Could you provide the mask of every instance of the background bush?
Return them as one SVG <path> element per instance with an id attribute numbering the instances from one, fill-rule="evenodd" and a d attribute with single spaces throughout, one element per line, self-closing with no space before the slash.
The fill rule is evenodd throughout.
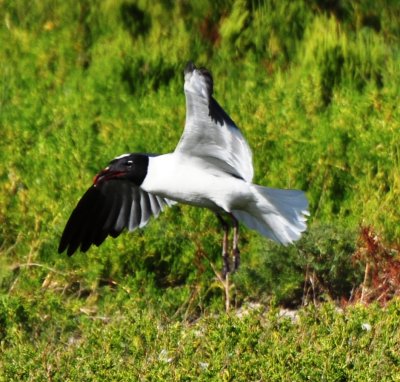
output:
<path id="1" fill-rule="evenodd" d="M 124 332 L 126 320 L 137 322 L 137 330 L 148 334 L 128 336 L 135 349 L 152 344 L 158 328 L 147 323 L 154 319 L 193 320 L 209 312 L 222 313 L 224 292 L 211 267 L 220 268 L 220 229 L 212 213 L 185 206 L 170 208 L 143 230 L 106 241 L 101 247 L 68 258 L 55 252 L 67 218 L 96 173 L 114 157 L 125 152 L 165 153 L 173 150 L 181 134 L 185 118 L 182 71 L 188 59 L 212 69 L 215 81 L 215 96 L 241 128 L 254 152 L 255 182 L 273 187 L 305 189 L 310 201 L 311 216 L 308 232 L 296 246 L 280 247 L 243 228 L 241 240 L 242 270 L 233 277 L 232 302 L 237 307 L 252 301 L 296 307 L 300 304 L 330 299 L 347 301 L 363 279 L 365 262 L 354 263 L 359 226 L 373 226 L 381 240 L 396 248 L 400 238 L 399 213 L 399 66 L 400 5 L 392 1 L 196 1 L 36 1 L 29 3 L 16 0 L 2 2 L 0 9 L 0 161 L 0 298 L 0 351 L 12 348 L 5 359 L 7 375 L 26 380 L 36 359 L 33 353 L 57 355 L 44 361 L 42 373 L 60 380 L 66 378 L 54 370 L 70 361 L 71 354 L 60 352 L 60 344 L 80 345 L 81 358 L 91 349 L 107 345 L 98 337 L 104 329 L 111 336 Z M 115 370 L 114 352 L 131 355 L 116 335 L 100 368 Z M 96 316 L 110 318 L 115 310 L 121 311 L 122 326 L 114 321 L 109 327 Z M 141 361 L 132 368 L 148 362 L 158 349 L 138 356 Z M 161 368 L 158 375 L 149 374 L 149 378 L 165 378 L 167 371 Z M 327 374 L 345 378 L 342 368 Z M 14 374 L 27 359 L 33 359 L 19 374 Z M 125 305 L 137 307 L 127 319 Z M 89 381 L 92 363 L 83 363 Z M 209 369 L 209 378 L 223 378 Z M 310 360 L 303 360 L 305 369 L 310 371 Z M 227 329 L 236 326 L 226 318 Z M 282 359 L 293 357 L 293 348 Z M 52 339 L 48 348 L 45 344 L 47 337 Z M 332 312 L 333 320 L 343 320 Z M 175 343 L 172 323 L 171 341 Z M 46 378 L 38 372 L 36 379 Z"/>

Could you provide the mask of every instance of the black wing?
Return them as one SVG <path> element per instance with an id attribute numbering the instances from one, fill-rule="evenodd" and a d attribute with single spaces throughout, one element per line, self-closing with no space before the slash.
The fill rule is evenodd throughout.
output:
<path id="1" fill-rule="evenodd" d="M 79 247 L 82 252 L 86 252 L 92 244 L 99 246 L 109 235 L 115 238 L 126 228 L 130 231 L 146 225 L 152 215 L 157 217 L 164 207 L 171 205 L 175 202 L 154 195 L 146 192 L 128 181 L 122 180 L 110 180 L 95 186 L 91 186 L 82 197 L 68 220 L 60 241 L 58 252 L 61 253 L 67 249 L 67 253 L 70 257 Z"/>

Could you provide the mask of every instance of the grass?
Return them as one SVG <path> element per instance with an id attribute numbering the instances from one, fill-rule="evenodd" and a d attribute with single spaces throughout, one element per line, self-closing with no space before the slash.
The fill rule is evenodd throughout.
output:
<path id="1" fill-rule="evenodd" d="M 399 72 L 399 6 L 394 2 L 255 1 L 184 2 L 112 1 L 43 1 L 30 4 L 17 0 L 4 2 L 0 8 L 0 161 L 0 374 L 4 380 L 316 380 L 396 380 L 398 365 L 398 302 L 396 298 L 399 241 Z M 70 258 L 56 253 L 59 238 L 72 208 L 91 182 L 92 176 L 115 156 L 129 151 L 163 153 L 173 150 L 181 134 L 185 117 L 182 70 L 188 59 L 213 70 L 216 97 L 241 128 L 254 152 L 255 182 L 274 187 L 305 189 L 310 200 L 311 216 L 308 232 L 296 246 L 280 247 L 243 228 L 241 237 L 242 269 L 231 279 L 231 314 L 224 313 L 224 290 L 212 271 L 221 267 L 219 227 L 211 213 L 182 205 L 171 208 L 141 231 L 107 240 L 102 246 Z M 339 312 L 333 304 L 350 305 L 359 300 L 367 279 L 376 291 L 363 301 L 372 302 L 384 285 L 385 299 L 379 305 L 351 306 Z M 278 316 L 281 307 L 297 308 L 316 303 L 322 306 L 301 308 L 296 323 Z M 236 312 L 256 302 L 259 308 L 240 318 Z"/>
<path id="2" fill-rule="evenodd" d="M 115 310 L 106 312 L 107 308 L 95 310 L 51 298 L 47 305 L 13 299 L 8 302 L 8 312 L 14 320 L 14 333 L 27 332 L 23 337 L 11 335 L 1 343 L 9 348 L 4 354 L 2 368 L 5 380 L 38 380 L 71 381 L 80 380 L 95 381 L 101 379 L 128 381 L 143 380 L 183 380 L 288 381 L 325 380 L 329 381 L 346 380 L 359 381 L 372 380 L 395 381 L 400 368 L 398 323 L 400 311 L 398 302 L 392 303 L 384 310 L 376 305 L 348 307 L 345 311 L 339 310 L 332 304 L 326 304 L 320 308 L 310 307 L 297 313 L 293 320 L 272 306 L 267 312 L 262 306 L 244 308 L 237 313 L 226 315 L 204 315 L 195 322 L 185 322 L 160 314 L 143 301 L 122 299 L 116 294 L 118 305 L 109 301 L 107 306 L 114 305 Z M 31 326 L 21 328 L 24 315 L 30 315 Z M 55 328 L 51 321 L 55 321 L 59 324 Z"/>

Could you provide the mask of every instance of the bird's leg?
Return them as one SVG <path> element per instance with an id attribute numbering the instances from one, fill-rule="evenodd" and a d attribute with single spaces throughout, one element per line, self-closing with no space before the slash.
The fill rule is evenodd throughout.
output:
<path id="1" fill-rule="evenodd" d="M 233 229 L 234 227 L 233 234 L 233 247 L 232 251 L 233 255 L 233 271 L 235 271 L 239 268 L 240 262 L 240 252 L 238 247 L 239 233 L 239 223 L 238 221 L 232 213 L 229 214 L 233 222 Z"/>
<path id="2" fill-rule="evenodd" d="M 227 274 L 230 272 L 230 265 L 228 249 L 228 242 L 229 226 L 228 224 L 222 217 L 219 213 L 215 213 L 222 226 L 224 233 L 222 247 L 223 266 L 222 269 L 222 278 L 225 279 Z"/>

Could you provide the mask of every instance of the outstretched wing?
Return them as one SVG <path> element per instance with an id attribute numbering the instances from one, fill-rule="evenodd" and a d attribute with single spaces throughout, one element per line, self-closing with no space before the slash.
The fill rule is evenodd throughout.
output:
<path id="1" fill-rule="evenodd" d="M 238 128 L 232 120 L 212 96 L 213 88 L 213 80 L 210 72 L 205 69 L 197 69 L 190 61 L 185 70 L 185 82 L 184 87 L 186 99 L 186 121 L 184 131 L 175 151 L 198 157 L 211 162 L 226 171 L 251 183 L 253 176 L 252 154 L 248 144 Z"/>
<path id="2" fill-rule="evenodd" d="M 70 257 L 79 247 L 82 252 L 86 252 L 92 244 L 99 246 L 109 235 L 115 238 L 126 228 L 130 231 L 146 225 L 152 215 L 157 217 L 164 208 L 166 206 L 172 205 L 174 202 L 146 192 L 128 181 L 122 180 L 110 180 L 99 185 L 90 187 L 80 200 L 70 217 L 63 232 L 59 246 L 58 251 L 60 253 L 67 249 L 67 253 Z"/>

